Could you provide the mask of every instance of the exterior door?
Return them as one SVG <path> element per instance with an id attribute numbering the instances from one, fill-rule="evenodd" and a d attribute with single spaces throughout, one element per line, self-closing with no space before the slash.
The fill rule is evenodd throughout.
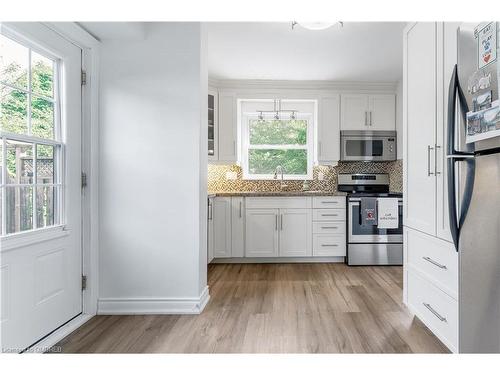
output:
<path id="1" fill-rule="evenodd" d="M 0 45 L 1 135 L 1 194 L 2 210 L 0 263 L 1 283 L 1 348 L 8 352 L 20 352 L 35 343 L 82 312 L 81 276 L 82 272 L 81 229 L 81 50 L 44 25 L 37 23 L 14 23 L 1 25 Z"/>
<path id="2" fill-rule="evenodd" d="M 424 22 L 415 24 L 406 30 L 404 84 L 404 121 L 405 185 L 405 225 L 435 236 L 436 228 L 436 187 L 434 155 L 436 126 L 436 23 L 429 23 Z"/>
<path id="3" fill-rule="evenodd" d="M 368 96 L 361 94 L 345 94 L 341 96 L 341 130 L 368 130 Z"/>
<path id="4" fill-rule="evenodd" d="M 282 209 L 280 212 L 280 239 L 279 237 L 280 248 L 279 255 L 287 257 L 300 256 L 312 256 L 312 217 L 311 210 L 305 209 Z"/>
<path id="5" fill-rule="evenodd" d="M 277 257 L 278 253 L 279 209 L 250 209 L 246 211 L 246 244 L 245 249 L 246 253 L 246 257 Z"/>

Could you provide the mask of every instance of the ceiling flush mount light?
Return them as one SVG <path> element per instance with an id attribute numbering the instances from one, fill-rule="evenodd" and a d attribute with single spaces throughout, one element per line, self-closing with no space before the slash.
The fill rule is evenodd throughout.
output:
<path id="1" fill-rule="evenodd" d="M 296 25 L 299 25 L 305 29 L 317 31 L 318 30 L 324 30 L 338 24 L 341 27 L 343 27 L 343 22 L 340 21 L 336 22 L 301 22 L 293 21 L 292 24 L 292 29 L 294 29 Z"/>

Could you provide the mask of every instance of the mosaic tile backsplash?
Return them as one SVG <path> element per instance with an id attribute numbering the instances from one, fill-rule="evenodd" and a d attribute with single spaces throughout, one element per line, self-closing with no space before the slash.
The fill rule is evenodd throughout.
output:
<path id="1" fill-rule="evenodd" d="M 340 173 L 388 173 L 390 178 L 390 190 L 393 192 L 402 192 L 403 188 L 403 166 L 401 160 L 390 162 L 371 163 L 361 162 L 341 162 L 336 166 L 315 166 L 313 172 L 313 180 L 309 181 L 309 190 L 331 192 L 336 192 L 337 188 L 337 175 Z M 218 165 L 208 164 L 208 192 L 256 191 L 280 191 L 280 182 L 272 180 L 243 180 L 241 167 L 234 165 Z M 286 190 L 297 191 L 302 190 L 303 181 L 286 181 L 287 186 Z M 237 176 L 237 180 L 230 180 L 226 179 L 226 172 L 236 172 Z M 324 180 L 318 180 L 318 175 L 320 171 L 324 173 Z"/>

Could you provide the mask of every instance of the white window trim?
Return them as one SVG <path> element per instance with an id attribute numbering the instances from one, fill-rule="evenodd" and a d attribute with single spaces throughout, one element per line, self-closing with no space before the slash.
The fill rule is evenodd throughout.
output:
<path id="1" fill-rule="evenodd" d="M 28 39 L 6 28 L 2 28 L 3 35 L 29 49 L 28 58 L 27 77 L 28 85 L 27 89 L 1 82 L 1 84 L 13 89 L 26 93 L 28 102 L 27 120 L 28 134 L 18 134 L 0 131 L 0 141 L 2 145 L 2 160 L 6 161 L 6 141 L 10 140 L 31 143 L 33 148 L 33 184 L 6 184 L 7 170 L 5 165 L 0 183 L 0 193 L 2 197 L 2 228 L 0 236 L 3 240 L 8 238 L 14 241 L 19 238 L 23 238 L 25 233 L 29 236 L 34 232 L 52 232 L 52 228 L 64 227 L 66 221 L 65 214 L 65 176 L 63 172 L 65 167 L 65 145 L 63 141 L 61 111 L 62 99 L 60 95 L 62 91 L 61 70 L 63 65 L 60 57 L 34 43 Z M 7 187 L 30 186 L 33 190 L 32 195 L 33 225 L 32 229 L 11 233 L 6 233 L 6 207 L 5 200 Z M 54 65 L 53 90 L 53 98 L 47 97 L 33 92 L 32 87 L 31 56 L 33 51 L 53 61 Z M 31 134 L 31 97 L 39 97 L 53 103 L 53 120 L 54 124 L 53 139 L 43 138 Z M 54 212 L 54 225 L 39 227 L 37 221 L 37 187 L 51 187 L 56 189 L 56 203 L 57 208 Z M 37 145 L 54 146 L 54 160 L 56 160 L 56 153 L 58 153 L 58 162 L 54 164 L 54 182 L 49 184 L 41 184 L 37 182 Z"/>
<path id="2" fill-rule="evenodd" d="M 307 174 L 300 175 L 284 173 L 283 178 L 285 180 L 313 180 L 314 152 L 314 145 L 315 113 L 297 113 L 296 116 L 297 119 L 307 120 L 307 143 L 305 146 L 295 145 L 269 145 L 249 146 L 249 121 L 253 119 L 257 119 L 259 114 L 256 112 L 243 112 L 241 115 L 240 131 L 241 137 L 240 147 L 241 151 L 241 164 L 243 175 L 243 179 L 248 180 L 274 180 L 274 174 L 252 174 L 248 172 L 249 168 L 248 151 L 250 148 L 255 149 L 303 149 L 307 150 Z M 278 175 L 278 179 L 282 178 Z"/>

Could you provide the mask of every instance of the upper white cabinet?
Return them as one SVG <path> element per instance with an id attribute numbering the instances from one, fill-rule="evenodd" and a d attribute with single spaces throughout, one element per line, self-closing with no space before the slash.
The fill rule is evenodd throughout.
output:
<path id="1" fill-rule="evenodd" d="M 237 162 L 237 107 L 236 94 L 231 92 L 219 92 L 219 106 L 218 143 L 218 160 L 224 162 Z"/>
<path id="2" fill-rule="evenodd" d="M 340 158 L 340 95 L 332 95 L 330 96 L 324 96 L 320 97 L 318 105 L 319 116 L 318 123 L 318 140 L 317 144 L 318 152 L 318 162 L 321 164 L 329 164 L 338 162 Z"/>
<path id="3" fill-rule="evenodd" d="M 396 98 L 394 94 L 374 94 L 370 95 L 364 94 L 343 94 L 341 97 L 341 121 L 340 128 L 343 130 L 390 130 L 394 131 L 396 127 Z"/>
<path id="4" fill-rule="evenodd" d="M 218 160 L 218 96 L 217 91 L 213 89 L 209 89 L 208 92 L 208 160 Z"/>

